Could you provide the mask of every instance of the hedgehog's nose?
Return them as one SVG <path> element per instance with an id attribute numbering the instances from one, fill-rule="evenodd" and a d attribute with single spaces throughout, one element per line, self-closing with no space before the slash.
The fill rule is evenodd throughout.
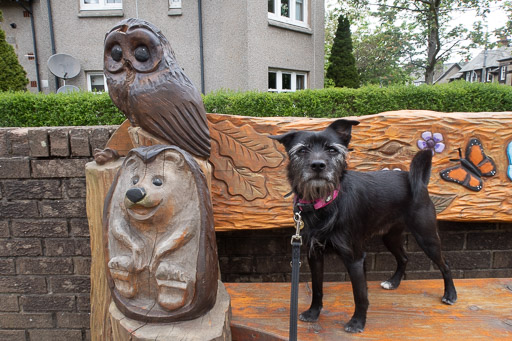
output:
<path id="1" fill-rule="evenodd" d="M 146 195 L 145 189 L 143 188 L 132 188 L 126 192 L 126 196 L 131 202 L 136 203 L 142 200 Z"/>

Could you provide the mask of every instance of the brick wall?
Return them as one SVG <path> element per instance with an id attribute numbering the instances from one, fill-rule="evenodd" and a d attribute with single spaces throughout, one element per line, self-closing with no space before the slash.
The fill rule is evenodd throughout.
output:
<path id="1" fill-rule="evenodd" d="M 86 190 L 84 165 L 91 160 L 91 149 L 104 146 L 115 127 L 0 129 L 0 340 L 89 340 L 90 245 L 85 205 Z"/>
<path id="2" fill-rule="evenodd" d="M 91 152 L 94 148 L 102 148 L 116 127 L 56 128 L 0 128 L 0 340 L 52 340 L 89 340 L 89 277 L 90 259 L 89 236 L 85 205 L 85 188 L 84 165 L 92 159 Z M 293 229 L 217 232 L 222 279 L 227 282 L 254 281 L 290 281 L 290 239 Z M 440 222 L 441 236 L 446 255 L 451 264 L 456 278 L 484 277 L 512 277 L 512 224 Z M 378 240 L 373 240 L 368 251 L 367 264 L 369 280 L 384 280 L 394 270 L 394 260 Z M 407 235 L 407 248 L 410 260 L 406 279 L 440 278 L 439 273 L 418 247 L 412 237 Z M 334 255 L 329 255 L 326 262 L 326 281 L 348 280 L 347 273 Z M 302 281 L 310 279 L 305 259 L 300 273 Z"/>

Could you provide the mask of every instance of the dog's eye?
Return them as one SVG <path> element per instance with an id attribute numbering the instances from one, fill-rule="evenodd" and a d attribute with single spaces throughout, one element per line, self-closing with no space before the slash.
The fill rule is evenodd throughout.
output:
<path id="1" fill-rule="evenodd" d="M 152 181 L 152 183 L 156 186 L 162 186 L 163 184 L 163 183 L 162 179 L 157 177 L 158 178 L 154 178 Z"/>
<path id="2" fill-rule="evenodd" d="M 132 179 L 132 182 L 134 185 L 138 183 L 139 182 L 139 178 L 138 176 L 134 176 Z"/>
<path id="3" fill-rule="evenodd" d="M 332 147 L 328 147 L 327 150 L 327 152 L 333 154 L 337 153 L 337 150 L 336 149 Z"/>
<path id="4" fill-rule="evenodd" d="M 308 152 L 307 148 L 304 147 L 304 148 L 299 149 L 298 153 L 302 154 L 306 154 Z"/>

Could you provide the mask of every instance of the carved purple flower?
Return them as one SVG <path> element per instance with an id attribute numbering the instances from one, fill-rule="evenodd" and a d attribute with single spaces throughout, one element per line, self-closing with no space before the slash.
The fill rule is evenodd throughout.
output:
<path id="1" fill-rule="evenodd" d="M 419 149 L 430 149 L 434 155 L 436 153 L 440 153 L 444 150 L 445 146 L 445 144 L 441 141 L 443 141 L 443 137 L 441 133 L 433 133 L 429 131 L 426 131 L 421 134 L 422 139 L 418 140 L 417 143 Z"/>

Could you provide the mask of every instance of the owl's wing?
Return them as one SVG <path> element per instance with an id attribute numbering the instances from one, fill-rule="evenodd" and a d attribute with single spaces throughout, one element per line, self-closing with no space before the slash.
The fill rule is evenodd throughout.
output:
<path id="1" fill-rule="evenodd" d="M 160 83 L 153 91 L 142 92 L 131 98 L 134 106 L 140 109 L 134 110 L 138 116 L 137 120 L 140 127 L 154 135 L 163 139 L 173 145 L 175 145 L 196 156 L 208 158 L 210 154 L 211 143 L 206 114 L 201 96 L 195 87 L 191 84 L 173 81 Z"/>

